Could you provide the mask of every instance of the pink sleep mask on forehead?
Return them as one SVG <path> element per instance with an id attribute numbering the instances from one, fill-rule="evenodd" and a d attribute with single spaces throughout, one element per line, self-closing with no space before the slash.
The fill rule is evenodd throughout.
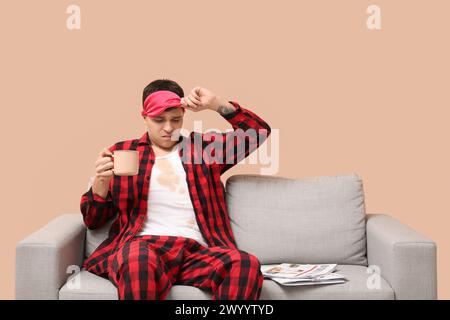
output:
<path id="1" fill-rule="evenodd" d="M 185 108 L 181 104 L 181 98 L 175 93 L 171 91 L 161 90 L 163 91 L 157 91 L 151 94 L 145 99 L 144 104 L 144 109 L 141 113 L 142 116 L 155 117 L 164 112 L 167 108 L 172 107 L 181 107 L 185 112 Z"/>

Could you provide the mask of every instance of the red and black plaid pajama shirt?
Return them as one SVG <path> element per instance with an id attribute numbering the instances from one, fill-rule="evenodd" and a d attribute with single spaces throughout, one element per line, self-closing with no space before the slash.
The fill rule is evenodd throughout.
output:
<path id="1" fill-rule="evenodd" d="M 240 106 L 237 102 L 230 101 L 236 108 L 236 112 L 223 116 L 232 126 L 234 131 L 222 133 L 218 132 L 191 132 L 189 137 L 180 135 L 179 141 L 180 145 L 179 152 L 185 171 L 189 191 L 199 228 L 209 247 L 205 247 L 193 239 L 175 236 L 156 235 L 136 236 L 147 217 L 147 212 L 149 185 L 152 167 L 155 162 L 155 155 L 147 132 L 139 139 L 127 140 L 116 143 L 108 150 L 139 150 L 139 175 L 131 176 L 114 176 L 110 181 L 108 195 L 105 199 L 93 193 L 92 187 L 82 195 L 80 206 L 85 225 L 90 229 L 99 228 L 112 218 L 116 217 L 110 228 L 108 238 L 83 262 L 83 267 L 90 272 L 109 279 L 118 289 L 119 299 L 165 299 L 172 285 L 177 284 L 189 285 L 212 291 L 213 299 L 258 299 L 261 293 L 263 278 L 257 257 L 237 248 L 230 224 L 224 196 L 224 189 L 220 176 L 259 147 L 270 134 L 271 128 L 267 123 L 251 111 Z M 221 161 L 212 161 L 218 157 Z"/>

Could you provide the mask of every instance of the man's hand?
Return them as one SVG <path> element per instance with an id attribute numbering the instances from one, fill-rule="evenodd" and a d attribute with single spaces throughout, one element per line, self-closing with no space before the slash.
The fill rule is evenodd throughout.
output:
<path id="1" fill-rule="evenodd" d="M 181 99 L 182 106 L 186 108 L 195 112 L 201 111 L 207 109 L 216 111 L 222 114 L 227 114 L 232 112 L 236 110 L 234 106 L 227 101 L 225 101 L 215 94 L 207 89 L 202 87 L 194 87 L 189 94 L 189 95 Z"/>

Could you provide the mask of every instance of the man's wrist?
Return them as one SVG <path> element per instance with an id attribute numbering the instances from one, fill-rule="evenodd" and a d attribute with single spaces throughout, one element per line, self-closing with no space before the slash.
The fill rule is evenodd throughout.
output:
<path id="1" fill-rule="evenodd" d="M 227 115 L 232 113 L 236 111 L 237 110 L 236 107 L 226 100 L 219 98 L 218 97 L 218 102 L 211 107 L 211 110 L 213 110 L 217 112 L 222 115 Z"/>

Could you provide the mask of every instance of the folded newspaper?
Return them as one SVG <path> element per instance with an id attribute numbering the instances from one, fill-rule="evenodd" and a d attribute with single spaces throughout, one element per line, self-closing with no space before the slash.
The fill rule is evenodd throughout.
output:
<path id="1" fill-rule="evenodd" d="M 283 263 L 281 264 L 275 264 L 261 265 L 261 270 L 264 277 L 269 278 L 283 285 L 291 286 L 306 285 L 327 284 L 342 283 L 348 281 L 344 276 L 334 273 L 337 266 L 336 264 L 299 264 Z"/>

